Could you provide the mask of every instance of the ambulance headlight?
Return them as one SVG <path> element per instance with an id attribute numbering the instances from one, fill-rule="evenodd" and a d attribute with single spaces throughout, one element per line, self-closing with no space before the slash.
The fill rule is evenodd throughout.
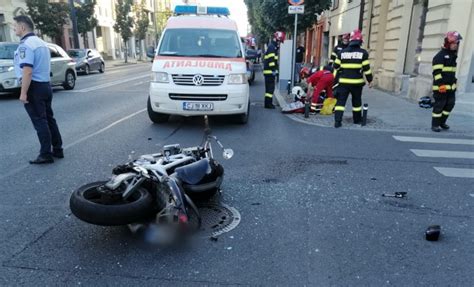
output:
<path id="1" fill-rule="evenodd" d="M 168 83 L 169 81 L 168 73 L 164 72 L 152 72 L 151 78 L 151 82 L 162 83 Z"/>
<path id="2" fill-rule="evenodd" d="M 245 84 L 247 81 L 247 75 L 244 73 L 240 74 L 233 74 L 229 75 L 228 82 L 228 84 Z"/>

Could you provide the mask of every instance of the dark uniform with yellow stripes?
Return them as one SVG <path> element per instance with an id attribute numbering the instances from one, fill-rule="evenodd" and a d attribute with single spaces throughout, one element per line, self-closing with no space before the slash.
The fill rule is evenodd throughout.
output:
<path id="1" fill-rule="evenodd" d="M 275 108 L 272 102 L 274 90 L 275 90 L 275 79 L 278 72 L 278 47 L 276 41 L 272 41 L 268 47 L 266 52 L 264 56 L 263 66 L 264 72 L 263 70 L 265 81 L 265 108 L 275 109 Z"/>
<path id="2" fill-rule="evenodd" d="M 335 127 L 340 127 L 341 124 L 346 102 L 350 93 L 352 96 L 352 101 L 353 121 L 356 125 L 361 122 L 362 101 L 361 100 L 362 91 L 365 81 L 362 73 L 364 73 L 366 78 L 369 83 L 372 82 L 373 77 L 368 58 L 368 52 L 360 47 L 361 41 L 351 41 L 348 47 L 340 52 L 334 63 L 334 67 L 337 72 L 339 84 L 337 96 L 337 103 L 335 107 Z"/>
<path id="3" fill-rule="evenodd" d="M 440 125 L 444 129 L 450 128 L 446 125 L 446 121 L 455 104 L 455 98 L 456 84 L 457 80 L 455 76 L 456 68 L 457 51 L 455 51 L 444 48 L 434 56 L 432 63 L 433 65 L 433 95 L 435 102 L 433 106 L 432 121 L 432 128 L 439 129 Z"/>
<path id="4" fill-rule="evenodd" d="M 336 60 L 339 53 L 344 49 L 348 47 L 348 45 L 344 45 L 342 42 L 338 44 L 333 50 L 330 57 L 330 64 L 333 65 L 335 61 Z"/>

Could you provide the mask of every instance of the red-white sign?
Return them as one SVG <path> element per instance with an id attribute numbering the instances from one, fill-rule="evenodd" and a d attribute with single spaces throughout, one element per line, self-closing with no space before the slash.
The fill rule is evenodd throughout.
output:
<path id="1" fill-rule="evenodd" d="M 288 3 L 291 5 L 296 6 L 304 4 L 304 0 L 288 0 Z"/>

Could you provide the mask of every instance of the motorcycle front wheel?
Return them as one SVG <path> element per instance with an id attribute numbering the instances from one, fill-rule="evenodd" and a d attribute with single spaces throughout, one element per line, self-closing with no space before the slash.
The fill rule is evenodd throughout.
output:
<path id="1" fill-rule="evenodd" d="M 73 214 L 78 218 L 86 222 L 97 225 L 110 226 L 124 225 L 139 222 L 153 215 L 156 211 L 154 207 L 154 201 L 150 193 L 145 188 L 140 188 L 135 192 L 126 200 L 122 198 L 120 191 L 116 194 L 110 193 L 105 193 L 101 190 L 107 181 L 100 181 L 87 184 L 82 186 L 73 192 L 70 199 L 70 208 Z"/>

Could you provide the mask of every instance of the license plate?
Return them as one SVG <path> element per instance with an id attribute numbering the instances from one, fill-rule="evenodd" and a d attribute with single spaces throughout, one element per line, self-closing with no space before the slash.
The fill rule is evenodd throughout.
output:
<path id="1" fill-rule="evenodd" d="M 213 103 L 199 103 L 187 102 L 183 102 L 183 110 L 194 111 L 213 111 Z"/>

